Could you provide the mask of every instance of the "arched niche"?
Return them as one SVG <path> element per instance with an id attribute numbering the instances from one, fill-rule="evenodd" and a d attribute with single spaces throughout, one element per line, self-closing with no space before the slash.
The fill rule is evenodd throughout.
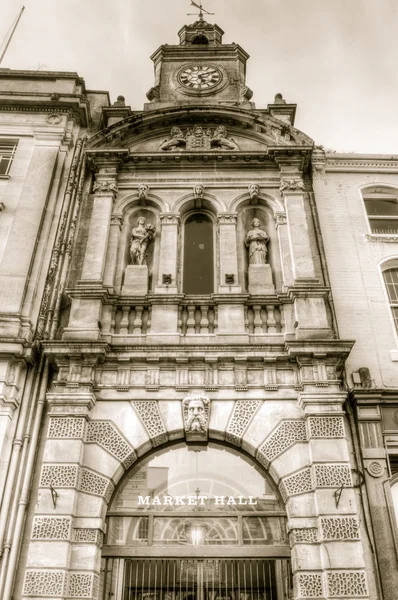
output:
<path id="1" fill-rule="evenodd" d="M 160 245 L 160 226 L 159 211 L 158 207 L 148 203 L 145 207 L 137 204 L 127 206 L 123 216 L 123 223 L 121 231 L 115 280 L 115 286 L 116 290 L 119 294 L 124 282 L 124 274 L 127 266 L 131 264 L 130 253 L 130 244 L 132 229 L 137 226 L 137 222 L 140 217 L 145 218 L 147 224 L 155 225 L 156 230 L 155 237 L 148 247 L 147 254 L 148 260 L 147 260 L 149 272 L 149 287 L 148 292 L 152 292 L 157 280 L 158 272 Z"/>
<path id="2" fill-rule="evenodd" d="M 261 200 L 256 204 L 251 204 L 248 200 L 238 206 L 237 231 L 238 259 L 239 282 L 244 290 L 248 290 L 248 280 L 247 275 L 249 263 L 247 249 L 245 245 L 245 238 L 248 231 L 252 229 L 251 221 L 255 218 L 259 219 L 261 229 L 265 230 L 269 237 L 269 241 L 267 245 L 267 262 L 271 267 L 273 279 L 276 291 L 281 290 L 283 282 L 279 246 L 279 242 L 272 209 L 265 201 Z"/>

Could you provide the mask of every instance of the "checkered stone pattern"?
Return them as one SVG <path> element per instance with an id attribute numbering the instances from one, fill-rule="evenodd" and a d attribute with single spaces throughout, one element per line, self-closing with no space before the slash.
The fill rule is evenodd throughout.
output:
<path id="1" fill-rule="evenodd" d="M 328 517 L 321 517 L 319 521 L 320 529 L 321 539 L 325 541 L 330 541 L 351 540 L 355 541 L 360 539 L 359 530 L 359 522 L 357 516 L 346 516 L 342 517 L 338 516 L 332 516 Z"/>
<path id="2" fill-rule="evenodd" d="M 352 487 L 352 483 L 351 470 L 349 464 L 316 464 L 312 466 L 315 486 L 319 488 L 323 488 L 330 487 L 337 488 L 343 485 L 345 487 Z"/>
<path id="3" fill-rule="evenodd" d="M 154 447 L 167 442 L 167 436 L 166 429 L 161 416 L 158 404 L 155 400 L 140 400 L 138 401 L 133 401 L 132 404 L 143 424 Z"/>
<path id="4" fill-rule="evenodd" d="M 309 438 L 331 439 L 336 438 L 345 438 L 345 433 L 343 417 L 325 416 L 312 416 L 307 419 L 307 426 Z"/>
<path id="5" fill-rule="evenodd" d="M 335 571 L 326 573 L 326 577 L 328 593 L 328 597 L 333 598 L 359 598 L 368 596 L 368 589 L 365 571 L 346 571 Z"/>
<path id="6" fill-rule="evenodd" d="M 79 466 L 75 464 L 43 464 L 40 482 L 40 486 L 49 488 L 51 486 L 55 488 L 77 488 L 79 476 Z"/>
<path id="7" fill-rule="evenodd" d="M 86 419 L 82 417 L 51 417 L 49 422 L 48 437 L 50 439 L 83 439 L 85 430 Z"/>
<path id="8" fill-rule="evenodd" d="M 44 597 L 48 598 L 55 597 L 60 597 L 63 595 L 65 586 L 65 572 L 60 570 L 50 570 L 43 569 L 39 570 L 26 570 L 23 592 L 24 597 Z"/>
<path id="9" fill-rule="evenodd" d="M 108 421 L 92 421 L 87 424 L 85 441 L 89 443 L 96 443 L 107 451 L 121 462 L 127 460 L 134 452 L 134 450 L 117 429 L 114 424 Z"/>
<path id="10" fill-rule="evenodd" d="M 59 517 L 35 516 L 33 523 L 31 539 L 34 540 L 70 540 L 71 534 L 71 529 L 72 521 L 71 517 Z"/>
<path id="11" fill-rule="evenodd" d="M 310 466 L 303 469 L 283 479 L 279 487 L 283 500 L 286 502 L 290 496 L 311 492 L 313 489 L 312 475 Z"/>
<path id="12" fill-rule="evenodd" d="M 97 598 L 99 585 L 98 575 L 90 572 L 70 572 L 68 580 L 68 597 L 73 598 Z"/>
<path id="13" fill-rule="evenodd" d="M 317 543 L 319 540 L 318 529 L 315 527 L 299 528 L 291 530 L 289 536 L 290 546 L 297 544 Z"/>
<path id="14" fill-rule="evenodd" d="M 300 420 L 287 420 L 279 423 L 278 425 L 258 449 L 257 456 L 258 460 L 268 468 L 269 464 L 276 458 L 296 443 L 305 443 L 307 440 L 305 422 Z"/>
<path id="15" fill-rule="evenodd" d="M 323 590 L 322 577 L 321 573 L 297 573 L 294 577 L 295 598 L 301 598 L 305 599 L 314 598 L 324 598 Z"/>
<path id="16" fill-rule="evenodd" d="M 113 484 L 109 479 L 98 474 L 91 470 L 86 468 L 82 468 L 79 486 L 80 491 L 99 496 L 104 497 L 105 501 L 109 502 L 110 498 L 112 495 L 114 488 Z"/>
<path id="17" fill-rule="evenodd" d="M 226 440 L 231 443 L 238 445 L 240 445 L 242 437 L 252 419 L 262 402 L 261 400 L 238 400 L 235 404 L 233 412 L 226 430 Z"/>

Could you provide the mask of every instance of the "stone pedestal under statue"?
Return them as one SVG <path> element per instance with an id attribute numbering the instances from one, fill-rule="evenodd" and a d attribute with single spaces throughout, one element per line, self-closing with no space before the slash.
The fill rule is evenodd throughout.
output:
<path id="1" fill-rule="evenodd" d="M 269 264 L 250 264 L 248 270 L 248 290 L 250 294 L 258 295 L 269 294 L 275 294 L 275 288 L 273 284 L 271 268 Z"/>
<path id="2" fill-rule="evenodd" d="M 122 288 L 122 295 L 146 295 L 148 292 L 148 280 L 149 282 L 148 265 L 130 265 L 126 268 L 124 280 L 124 284 Z"/>

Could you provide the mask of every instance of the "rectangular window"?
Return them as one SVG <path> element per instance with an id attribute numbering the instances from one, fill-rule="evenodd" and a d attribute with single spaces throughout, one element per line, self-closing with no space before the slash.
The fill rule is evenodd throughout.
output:
<path id="1" fill-rule="evenodd" d="M 0 139 L 0 176 L 8 176 L 10 169 L 16 150 L 17 146 L 17 142 L 14 140 L 10 140 Z"/>

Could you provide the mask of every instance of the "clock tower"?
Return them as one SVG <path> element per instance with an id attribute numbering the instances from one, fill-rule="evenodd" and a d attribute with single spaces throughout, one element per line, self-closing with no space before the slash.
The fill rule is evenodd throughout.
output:
<path id="1" fill-rule="evenodd" d="M 155 84 L 147 94 L 149 101 L 145 106 L 145 110 L 153 110 L 180 105 L 194 104 L 211 105 L 218 104 L 252 108 L 250 101 L 253 92 L 246 86 L 246 62 L 249 56 L 238 44 L 222 44 L 223 31 L 218 25 L 208 24 L 201 15 L 192 25 L 185 25 L 179 32 L 180 43 L 176 45 L 163 45 L 151 56 L 155 69 Z"/>

